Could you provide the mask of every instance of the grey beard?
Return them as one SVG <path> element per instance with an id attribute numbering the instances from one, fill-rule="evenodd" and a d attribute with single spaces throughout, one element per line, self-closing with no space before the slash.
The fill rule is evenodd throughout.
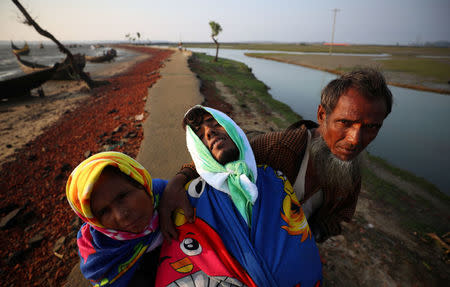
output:
<path id="1" fill-rule="evenodd" d="M 349 192 L 354 190 L 361 178 L 360 169 L 361 154 L 349 161 L 345 161 L 341 160 L 331 153 L 329 148 L 321 136 L 319 136 L 311 140 L 310 157 L 314 167 L 316 175 L 319 180 L 321 187 L 330 190 L 345 191 Z"/>

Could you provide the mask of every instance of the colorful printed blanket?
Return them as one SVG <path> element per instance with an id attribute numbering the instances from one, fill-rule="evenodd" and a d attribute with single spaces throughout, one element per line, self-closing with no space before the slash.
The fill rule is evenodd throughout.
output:
<path id="1" fill-rule="evenodd" d="M 319 286 L 322 278 L 321 264 L 318 250 L 300 205 L 290 184 L 284 176 L 268 167 L 258 167 L 258 179 L 256 183 L 260 194 L 253 206 L 251 224 L 249 228 L 245 219 L 236 209 L 229 195 L 214 189 L 200 178 L 192 181 L 188 187 L 188 196 L 196 211 L 196 223 L 186 223 L 181 211 L 177 216 L 176 223 L 180 237 L 170 243 L 164 242 L 160 257 L 156 286 L 195 284 L 190 286 L 203 286 L 204 282 L 215 281 L 215 283 L 223 281 L 233 286 L 305 286 Z"/>
<path id="2" fill-rule="evenodd" d="M 254 156 L 246 136 L 231 118 L 219 111 L 201 106 L 195 106 L 185 117 L 195 117 L 195 114 L 208 121 L 208 129 L 197 129 L 195 133 L 188 124 L 186 128 L 186 137 L 188 148 L 200 177 L 187 185 L 188 198 L 196 211 L 196 219 L 194 223 L 187 223 L 182 214 L 178 214 L 175 222 L 179 232 L 178 240 L 163 244 L 157 276 L 156 286 L 290 286 L 318 286 L 322 277 L 322 269 L 318 250 L 299 202 L 289 181 L 281 174 L 266 166 L 256 167 Z M 240 153 L 238 158 L 223 165 L 216 160 L 199 136 L 208 141 L 223 140 L 223 129 L 235 144 Z M 197 112 L 200 108 L 212 115 L 216 123 L 202 113 Z"/>

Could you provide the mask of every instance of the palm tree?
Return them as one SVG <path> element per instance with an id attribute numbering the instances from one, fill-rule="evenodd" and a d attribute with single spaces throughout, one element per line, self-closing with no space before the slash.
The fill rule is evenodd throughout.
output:
<path id="1" fill-rule="evenodd" d="M 216 45 L 216 55 L 214 61 L 217 62 L 218 56 L 219 44 L 216 38 L 214 38 L 218 36 L 218 35 L 222 30 L 222 28 L 219 23 L 212 21 L 210 21 L 209 24 L 211 28 L 211 36 L 213 40 Z"/>

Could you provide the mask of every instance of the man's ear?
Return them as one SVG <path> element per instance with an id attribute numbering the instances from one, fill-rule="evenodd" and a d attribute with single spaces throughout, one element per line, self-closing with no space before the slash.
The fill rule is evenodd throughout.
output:
<path id="1" fill-rule="evenodd" d="M 321 105 L 319 103 L 317 114 L 317 120 L 319 125 L 322 125 L 323 123 L 326 119 L 326 113 L 325 108 Z"/>

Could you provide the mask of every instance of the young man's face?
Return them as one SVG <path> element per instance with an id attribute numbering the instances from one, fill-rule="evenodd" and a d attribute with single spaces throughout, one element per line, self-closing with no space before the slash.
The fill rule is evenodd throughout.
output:
<path id="1" fill-rule="evenodd" d="M 319 104 L 318 112 L 319 132 L 328 146 L 331 152 L 338 158 L 345 161 L 355 158 L 377 135 L 381 127 L 386 116 L 387 109 L 383 100 L 370 100 L 360 94 L 358 90 L 351 88 L 340 97 L 334 110 L 328 115 L 323 107 Z"/>
<path id="2" fill-rule="evenodd" d="M 213 116 L 209 114 L 203 115 L 203 120 L 199 127 L 194 130 L 194 131 L 208 149 L 216 161 L 223 165 L 229 162 L 239 159 L 239 151 L 237 147 L 224 128 L 215 120 Z"/>
<path id="3" fill-rule="evenodd" d="M 144 189 L 133 184 L 122 176 L 114 172 L 104 170 L 95 184 L 94 189 L 91 195 L 91 210 L 95 217 L 107 228 L 134 233 L 142 233 L 149 223 L 153 215 L 153 206 L 151 198 Z"/>

